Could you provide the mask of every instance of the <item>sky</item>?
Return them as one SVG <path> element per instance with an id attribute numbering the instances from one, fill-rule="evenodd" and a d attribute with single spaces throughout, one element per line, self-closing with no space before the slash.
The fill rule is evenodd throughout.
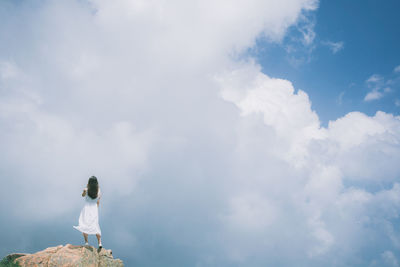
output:
<path id="1" fill-rule="evenodd" d="M 297 53 L 288 53 L 286 48 L 290 43 L 292 36 L 286 36 L 286 43 L 269 46 L 263 42 L 266 47 L 257 54 L 264 71 L 270 75 L 288 79 L 297 87 L 305 90 L 311 98 L 313 107 L 317 111 L 323 125 L 352 111 L 362 111 L 371 116 L 378 110 L 398 115 L 399 106 L 398 79 L 395 69 L 399 64 L 399 50 L 397 49 L 400 38 L 399 22 L 397 18 L 399 5 L 398 1 L 340 1 L 321 1 L 318 10 L 311 17 L 314 27 L 315 38 L 309 49 L 297 48 Z M 383 92 L 379 98 L 364 101 L 366 94 L 372 90 L 367 81 L 374 75 L 381 78 L 383 83 L 387 83 L 391 80 L 396 83 L 383 85 L 391 89 L 390 93 Z M 293 58 L 302 63 L 293 64 Z"/>
<path id="2" fill-rule="evenodd" d="M 64 0 L 19 1 L 3 0 L 0 6 L 0 257 L 15 252 L 31 253 L 60 244 L 83 244 L 83 237 L 72 226 L 77 224 L 83 201 L 81 193 L 91 175 L 97 175 L 103 195 L 99 209 L 103 246 L 129 266 L 400 266 L 400 166 L 400 69 L 398 1 L 237 0 L 170 0 Z M 95 237 L 90 236 L 90 244 L 96 245 Z"/>

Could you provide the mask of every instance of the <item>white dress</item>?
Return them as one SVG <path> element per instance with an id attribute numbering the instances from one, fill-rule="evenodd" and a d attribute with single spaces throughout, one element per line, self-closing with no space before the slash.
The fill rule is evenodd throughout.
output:
<path id="1" fill-rule="evenodd" d="M 93 199 L 87 195 L 87 190 L 86 188 L 85 204 L 81 211 L 79 218 L 79 225 L 77 226 L 72 226 L 76 229 L 84 233 L 89 234 L 101 234 L 100 225 L 99 227 L 98 210 L 97 202 L 101 197 L 101 192 L 99 187 L 98 195 L 96 199 Z"/>

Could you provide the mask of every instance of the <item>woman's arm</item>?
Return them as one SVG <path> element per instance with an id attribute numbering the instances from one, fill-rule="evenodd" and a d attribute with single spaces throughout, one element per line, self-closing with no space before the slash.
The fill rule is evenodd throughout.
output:
<path id="1" fill-rule="evenodd" d="M 102 194 L 100 189 L 99 187 L 98 195 L 97 206 L 99 206 L 99 204 Z"/>

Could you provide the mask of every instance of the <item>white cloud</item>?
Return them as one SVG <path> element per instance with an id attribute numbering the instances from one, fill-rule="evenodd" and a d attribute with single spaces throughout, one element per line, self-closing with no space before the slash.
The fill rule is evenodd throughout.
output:
<path id="1" fill-rule="evenodd" d="M 337 103 L 338 105 L 342 105 L 343 101 L 343 98 L 345 94 L 345 91 L 343 91 L 338 95 L 337 99 Z"/>
<path id="2" fill-rule="evenodd" d="M 243 195 L 234 197 L 230 201 L 231 209 L 227 218 L 225 218 L 230 227 L 234 228 L 234 231 L 241 231 L 258 233 L 261 231 L 263 231 L 272 224 L 275 223 L 278 216 L 279 211 L 276 207 L 271 200 L 269 200 L 264 197 L 258 195 L 252 194 L 245 194 Z"/>
<path id="3" fill-rule="evenodd" d="M 364 98 L 364 101 L 368 101 L 377 100 L 383 97 L 383 93 L 382 93 L 378 91 L 372 91 L 368 93 L 367 94 Z"/>
<path id="4" fill-rule="evenodd" d="M 243 116 L 253 113 L 258 113 L 262 115 L 265 124 L 271 126 L 275 129 L 278 136 L 289 141 L 290 149 L 290 153 L 285 152 L 283 156 L 289 159 L 294 158 L 299 159 L 306 156 L 307 152 L 304 148 L 311 138 L 323 138 L 324 132 L 319 129 L 320 122 L 316 113 L 312 111 L 308 97 L 306 93 L 302 91 L 295 93 L 292 84 L 287 80 L 271 78 L 260 72 L 260 66 L 251 63 L 217 78 L 222 86 L 222 97 L 226 100 L 235 103 L 240 109 Z M 281 105 L 284 101 L 287 105 Z M 298 161 L 299 165 L 302 162 Z"/>
<path id="5" fill-rule="evenodd" d="M 338 119 L 329 123 L 329 131 L 331 138 L 339 144 L 341 148 L 345 149 L 349 149 L 355 146 L 357 146 L 366 141 L 366 139 L 370 137 L 375 135 L 384 133 L 386 127 L 381 123 L 373 118 L 369 117 L 362 113 L 358 112 L 353 112 L 346 114 L 346 116 Z"/>
<path id="6" fill-rule="evenodd" d="M 0 78 L 3 80 L 11 79 L 17 77 L 18 75 L 18 70 L 15 64 L 11 62 L 0 62 Z"/>
<path id="7" fill-rule="evenodd" d="M 395 181 L 400 173 L 398 168 L 392 168 L 396 164 L 392 157 L 399 159 L 399 151 L 397 147 L 400 140 L 400 118 L 379 111 L 373 118 L 359 112 L 354 112 L 329 123 L 328 128 L 322 128 L 306 94 L 300 91 L 296 93 L 289 81 L 271 78 L 260 72 L 259 68 L 252 63 L 247 63 L 221 76 L 218 80 L 222 87 L 222 98 L 235 104 L 240 110 L 243 117 L 261 116 L 261 121 L 276 134 L 267 145 L 260 143 L 261 148 L 267 149 L 266 153 L 285 161 L 297 170 L 308 170 L 304 177 L 297 176 L 297 181 L 291 180 L 298 188 L 294 185 L 286 189 L 298 203 L 303 219 L 291 219 L 298 221 L 305 219 L 306 229 L 314 238 L 303 250 L 311 258 L 317 258 L 327 254 L 344 245 L 344 242 L 350 242 L 352 247 L 358 246 L 353 238 L 359 238 L 364 230 L 350 225 L 361 219 L 368 223 L 368 218 L 376 218 L 375 209 L 368 211 L 368 207 L 372 207 L 380 203 L 378 195 L 390 195 L 391 191 L 384 191 L 377 194 L 372 194 L 362 188 L 353 191 L 345 186 L 345 183 L 375 183 Z M 350 239 L 341 237 L 344 227 L 353 232 L 347 234 Z M 270 178 L 266 178 L 274 189 L 274 170 Z M 391 213 L 387 212 L 382 221 L 391 218 Z M 326 216 L 334 216 L 337 220 L 325 220 Z M 397 207 L 398 201 L 387 200 Z M 245 250 L 237 247 L 229 251 Z M 292 233 L 294 239 L 301 238 Z M 385 178 L 379 173 L 384 170 Z M 241 254 L 241 259 L 246 258 L 245 254 Z M 355 201 L 360 204 L 350 206 Z M 275 203 L 279 202 L 275 197 Z"/>
<path id="8" fill-rule="evenodd" d="M 316 34 L 314 28 L 315 28 L 316 20 L 312 13 L 306 13 L 300 17 L 296 25 L 290 29 L 283 43 L 286 51 L 287 52 L 286 59 L 293 67 L 297 68 L 302 65 L 311 61 L 312 59 L 312 53 L 315 47 L 315 40 Z"/>
<path id="9" fill-rule="evenodd" d="M 396 257 L 392 251 L 386 251 L 382 253 L 382 257 L 385 263 L 389 265 L 388 266 L 398 267 L 399 265 L 398 261 Z"/>
<path id="10" fill-rule="evenodd" d="M 305 12 L 314 10 L 318 2 L 297 0 L 271 1 L 136 1 L 91 1 L 71 1 L 43 2 L 40 10 L 22 9 L 18 13 L 6 12 L 7 29 L 19 45 L 0 42 L 0 100 L 0 168 L 1 172 L 0 211 L 8 216 L 1 223 L 3 232 L 13 233 L 12 240 L 24 240 L 12 247 L 3 238 L 0 242 L 0 251 L 18 251 L 36 237 L 13 226 L 26 221 L 48 233 L 47 225 L 62 217 L 60 229 L 71 228 L 67 219 L 78 215 L 80 190 L 90 175 L 97 175 L 104 194 L 101 209 L 101 225 L 105 233 L 114 227 L 128 232 L 106 236 L 111 247 L 128 261 L 143 266 L 156 265 L 160 262 L 150 256 L 156 251 L 162 264 L 174 266 L 328 266 L 334 261 L 339 265 L 368 262 L 361 256 L 371 252 L 380 262 L 385 251 L 395 251 L 397 236 L 389 231 L 400 209 L 398 178 L 400 174 L 400 118 L 379 111 L 373 117 L 357 112 L 350 113 L 323 128 L 306 92 L 295 89 L 290 81 L 271 77 L 261 72 L 261 67 L 251 59 L 236 60 L 237 55 L 254 45 L 255 39 L 264 37 L 273 42 L 280 42 L 289 27 L 295 25 Z M 385 244 L 384 250 L 371 249 L 372 244 Z M 59 237 L 42 234 L 54 243 Z M 20 31 L 21 22 L 31 26 Z M 126 237 L 120 244 L 121 234 Z"/>
<path id="11" fill-rule="evenodd" d="M 327 46 L 331 51 L 334 55 L 335 54 L 340 51 L 344 49 L 344 42 L 342 41 L 337 42 L 327 41 L 323 41 L 322 44 Z"/>
<path id="12" fill-rule="evenodd" d="M 393 71 L 396 73 L 399 73 L 400 71 L 400 65 L 396 67 L 395 67 Z"/>
<path id="13" fill-rule="evenodd" d="M 303 20 L 306 22 L 298 26 L 298 29 L 302 35 L 303 38 L 302 39 L 303 45 L 308 46 L 312 45 L 315 39 L 316 35 L 315 30 L 314 32 L 315 25 L 315 21 L 308 19 L 310 18 L 305 17 Z"/>
<path id="14" fill-rule="evenodd" d="M 393 83 L 391 80 L 385 81 L 385 79 L 383 76 L 376 74 L 371 75 L 366 81 L 367 87 L 370 88 L 370 92 L 368 92 L 364 98 L 364 101 L 370 102 L 371 101 L 380 99 L 390 92 L 392 92 L 392 89 L 387 85 L 391 85 Z"/>
<path id="15" fill-rule="evenodd" d="M 371 84 L 378 83 L 382 82 L 383 81 L 383 77 L 382 76 L 377 74 L 374 74 L 372 75 L 368 78 L 366 82 Z"/>

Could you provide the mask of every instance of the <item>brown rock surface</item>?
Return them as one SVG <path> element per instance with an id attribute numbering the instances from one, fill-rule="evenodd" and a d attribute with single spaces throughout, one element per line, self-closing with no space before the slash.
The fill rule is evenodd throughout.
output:
<path id="1" fill-rule="evenodd" d="M 40 267 L 78 267 L 82 266 L 93 267 L 124 267 L 123 262 L 119 259 L 114 259 L 112 255 L 112 251 L 102 248 L 101 250 L 90 246 L 77 246 L 68 244 L 64 246 L 50 247 L 34 254 L 27 254 L 19 255 L 15 258 L 15 262 L 20 264 L 20 266 L 25 267 L 31 266 Z M 10 254 L 9 256 L 13 257 L 15 254 Z"/>

